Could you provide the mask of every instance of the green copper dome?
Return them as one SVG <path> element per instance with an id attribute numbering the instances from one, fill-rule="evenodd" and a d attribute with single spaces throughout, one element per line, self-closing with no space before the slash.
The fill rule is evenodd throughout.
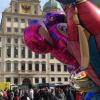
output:
<path id="1" fill-rule="evenodd" d="M 43 11 L 49 11 L 47 10 L 51 11 L 50 10 L 52 11 L 53 9 L 57 10 L 58 9 L 62 9 L 62 8 L 59 2 L 55 0 L 50 0 L 46 3 L 45 4 L 43 8 Z"/>

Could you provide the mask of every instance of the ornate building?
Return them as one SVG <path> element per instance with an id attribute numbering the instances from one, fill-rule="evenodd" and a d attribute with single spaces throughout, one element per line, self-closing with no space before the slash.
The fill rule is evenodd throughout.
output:
<path id="1" fill-rule="evenodd" d="M 31 81 L 33 84 L 40 83 L 67 83 L 68 81 L 68 73 L 66 67 L 66 65 L 64 65 L 58 61 L 49 54 L 43 55 L 36 54 L 32 52 L 24 45 L 22 34 L 25 27 L 27 27 L 28 23 L 31 19 L 41 19 L 43 13 L 41 9 L 39 0 L 11 0 L 10 7 L 6 9 L 5 10 L 2 15 L 1 25 L 0 38 L 0 82 L 5 82 L 3 81 L 10 82 L 11 82 L 15 84 L 22 84 L 22 82 L 27 82 Z M 52 10 L 51 8 L 55 9 L 53 10 L 58 10 L 59 8 L 58 2 L 56 2 L 53 0 L 50 0 L 45 5 L 43 9 L 44 9 L 44 11 Z M 51 7 L 51 1 L 53 4 L 53 1 L 55 2 L 54 3 L 53 7 Z"/>

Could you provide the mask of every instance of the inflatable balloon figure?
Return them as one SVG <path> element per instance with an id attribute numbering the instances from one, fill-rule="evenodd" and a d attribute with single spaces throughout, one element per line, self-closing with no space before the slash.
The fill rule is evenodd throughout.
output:
<path id="1" fill-rule="evenodd" d="M 100 9 L 93 4 L 89 1 L 85 0 L 57 0 L 60 2 L 64 5 L 63 7 L 65 12 L 67 16 L 68 34 L 69 43 L 67 44 L 71 47 L 73 54 L 73 55 L 78 62 L 81 67 L 83 70 L 84 71 L 80 73 L 79 78 L 77 75 L 76 79 L 79 84 L 80 84 L 81 88 L 84 87 L 85 90 L 84 84 L 86 86 L 87 86 L 86 88 L 90 90 L 94 91 L 100 91 L 100 66 L 99 68 L 100 64 Z M 90 80 L 96 84 L 94 85 L 98 87 L 98 90 L 91 84 L 91 86 L 89 83 Z M 87 78 L 88 76 L 89 81 L 86 80 L 88 79 L 84 79 Z M 92 98 L 96 98 L 96 94 L 95 96 Z M 88 88 L 92 87 L 92 89 L 90 89 Z M 98 96 L 99 99 L 98 100 L 100 99 L 100 96 Z M 86 84 L 88 83 L 88 85 Z M 98 94 L 100 95 L 100 93 Z M 100 4 L 100 1 L 99 2 Z M 79 52 L 76 52 L 77 51 Z M 86 74 L 83 74 L 84 73 Z M 84 75 L 84 78 L 83 77 Z"/>
<path id="2" fill-rule="evenodd" d="M 41 54 L 51 53 L 54 57 L 63 63 L 68 65 L 68 69 L 71 74 L 75 75 L 73 81 L 80 86 L 80 90 L 84 92 L 87 92 L 85 99 L 86 100 L 100 100 L 100 9 L 95 6 L 94 4 L 89 1 L 85 0 L 57 0 L 64 5 L 63 6 L 65 12 L 61 11 L 53 12 L 49 12 L 44 16 L 43 20 L 32 20 L 29 24 L 29 26 L 25 29 L 24 34 L 24 39 L 25 43 L 33 52 Z"/>

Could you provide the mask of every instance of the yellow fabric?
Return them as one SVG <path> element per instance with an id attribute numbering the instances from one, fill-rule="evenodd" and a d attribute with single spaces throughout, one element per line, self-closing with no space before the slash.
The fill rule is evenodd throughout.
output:
<path id="1" fill-rule="evenodd" d="M 81 65 L 83 68 L 87 68 L 89 64 L 89 49 L 88 42 L 83 29 L 79 24 L 78 26 L 79 40 L 80 45 L 81 59 Z"/>
<path id="2" fill-rule="evenodd" d="M 80 48 L 81 60 L 81 67 L 83 67 L 83 69 L 87 68 L 89 64 L 89 48 L 87 39 L 88 35 L 87 33 L 86 33 L 85 33 L 84 29 L 80 24 L 80 23 L 77 13 L 78 15 L 78 11 L 76 7 L 75 8 L 75 15 L 73 17 L 78 29 L 79 39 Z M 86 36 L 85 34 L 86 34 L 87 34 Z"/>
<path id="3" fill-rule="evenodd" d="M 90 81 L 89 78 L 86 75 L 85 71 L 80 72 L 78 75 L 76 75 L 76 77 L 73 78 L 75 79 L 75 83 L 78 85 L 79 85 L 80 88 L 79 89 L 80 91 L 82 91 L 82 92 L 86 92 L 91 90 L 91 86 L 89 85 L 90 84 Z M 78 76 L 78 77 L 77 77 Z"/>
<path id="4" fill-rule="evenodd" d="M 90 34 L 85 28 L 84 31 L 85 35 L 87 39 L 88 40 L 89 40 Z"/>
<path id="5" fill-rule="evenodd" d="M 91 90 L 92 87 L 89 85 L 89 82 L 88 77 L 84 77 L 86 78 L 82 78 L 78 79 L 80 78 L 76 79 L 75 78 L 75 83 L 80 87 L 79 90 L 83 92 L 87 92 Z M 88 82 L 87 83 L 87 84 L 84 83 Z"/>

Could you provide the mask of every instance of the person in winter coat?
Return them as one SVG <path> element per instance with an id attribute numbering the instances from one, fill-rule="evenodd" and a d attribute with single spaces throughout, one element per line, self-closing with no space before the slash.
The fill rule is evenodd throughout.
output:
<path id="1" fill-rule="evenodd" d="M 33 100 L 34 96 L 34 92 L 33 89 L 30 89 L 29 92 L 29 96 L 31 100 Z"/>
<path id="2" fill-rule="evenodd" d="M 21 100 L 30 100 L 30 99 L 27 93 L 24 93 L 24 96 L 21 97 Z"/>
<path id="3" fill-rule="evenodd" d="M 34 91 L 34 99 L 32 100 L 41 100 L 40 91 L 36 89 Z"/>

